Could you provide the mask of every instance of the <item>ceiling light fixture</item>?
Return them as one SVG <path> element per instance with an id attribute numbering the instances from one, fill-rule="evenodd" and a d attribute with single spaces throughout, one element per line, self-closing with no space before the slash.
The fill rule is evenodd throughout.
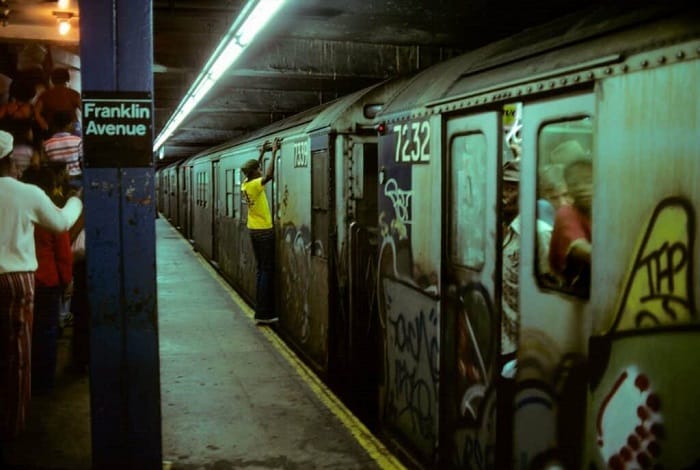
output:
<path id="1" fill-rule="evenodd" d="M 65 11 L 53 11 L 53 15 L 57 18 L 58 22 L 58 28 L 59 34 L 63 36 L 67 35 L 71 28 L 70 20 L 75 15 L 71 12 Z"/>
<path id="2" fill-rule="evenodd" d="M 68 8 L 69 4 L 69 0 L 58 0 L 58 8 L 63 9 L 64 9 Z"/>
<path id="3" fill-rule="evenodd" d="M 219 44 L 162 130 L 155 140 L 153 148 L 154 153 L 159 149 L 206 94 L 232 65 L 270 20 L 281 8 L 286 0 L 249 0 Z"/>

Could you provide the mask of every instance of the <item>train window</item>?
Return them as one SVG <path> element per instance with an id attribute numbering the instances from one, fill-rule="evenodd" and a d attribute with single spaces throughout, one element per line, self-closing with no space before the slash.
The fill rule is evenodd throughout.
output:
<path id="1" fill-rule="evenodd" d="M 209 181 L 209 173 L 207 172 L 203 172 L 203 206 L 207 208 L 209 202 L 208 197 L 209 193 L 208 189 Z"/>
<path id="2" fill-rule="evenodd" d="M 197 205 L 205 208 L 208 204 L 207 198 L 208 186 L 208 173 L 205 171 L 197 172 L 196 178 L 197 180 Z"/>
<path id="3" fill-rule="evenodd" d="M 486 216 L 486 139 L 483 133 L 473 133 L 455 137 L 451 142 L 450 153 L 451 157 L 450 194 L 450 259 L 455 264 L 477 270 L 482 269 L 485 260 Z"/>
<path id="4" fill-rule="evenodd" d="M 201 196 L 202 196 L 201 189 L 202 186 L 201 181 L 201 172 L 197 172 L 195 173 L 196 179 L 196 204 L 197 206 L 201 206 L 201 201 L 202 203 Z"/>
<path id="5" fill-rule="evenodd" d="M 232 218 L 235 217 L 235 208 L 233 195 L 234 187 L 234 169 L 227 169 L 225 172 L 225 209 L 226 217 Z"/>
<path id="6" fill-rule="evenodd" d="M 590 287 L 592 234 L 591 225 L 591 206 L 593 194 L 592 168 L 593 162 L 591 151 L 593 143 L 593 131 L 591 119 L 585 117 L 549 123 L 541 127 L 538 136 L 537 214 L 536 255 L 535 271 L 540 286 L 588 298 Z"/>
<path id="7" fill-rule="evenodd" d="M 236 208 L 240 208 L 242 203 L 241 198 L 241 169 L 234 169 L 233 193 L 233 201 L 234 213 L 236 210 Z M 235 213 L 232 217 L 236 217 Z M 241 213 L 239 209 L 239 214 Z"/>

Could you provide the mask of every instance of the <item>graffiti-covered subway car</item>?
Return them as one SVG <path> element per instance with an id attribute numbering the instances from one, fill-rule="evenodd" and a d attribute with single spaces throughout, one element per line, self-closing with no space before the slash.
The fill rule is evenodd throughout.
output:
<path id="1" fill-rule="evenodd" d="M 700 460 L 689 429 L 700 417 L 692 389 L 681 383 L 697 383 L 693 369 L 700 363 L 698 317 L 698 265 L 696 220 L 700 210 L 700 117 L 698 17 L 696 10 L 678 15 L 657 10 L 652 14 L 632 14 L 599 22 L 600 16 L 570 18 L 546 27 L 566 31 L 556 41 L 532 42 L 525 33 L 435 66 L 414 78 L 381 113 L 379 212 L 381 240 L 378 280 L 381 324 L 385 326 L 381 421 L 384 428 L 429 465 L 435 461 L 452 468 L 539 468 L 557 464 L 569 468 L 646 468 L 660 463 L 669 468 L 688 468 Z M 570 207 L 591 206 L 587 221 L 590 263 L 574 276 L 552 271 L 552 259 L 573 259 L 570 251 L 557 258 Z M 508 204 L 514 168 L 517 207 L 513 214 Z M 549 207 L 548 225 L 542 208 L 549 199 L 566 208 Z"/>
<path id="2" fill-rule="evenodd" d="M 276 138 L 282 139 L 274 180 L 266 187 L 276 228 L 276 292 L 280 321 L 278 331 L 319 374 L 327 378 L 376 390 L 376 374 L 367 374 L 367 363 L 379 364 L 375 350 L 380 339 L 377 326 L 368 336 L 367 329 L 374 320 L 373 299 L 363 295 L 375 280 L 364 271 L 376 260 L 376 242 L 377 135 L 372 121 L 377 110 L 403 83 L 403 79 L 395 79 L 352 94 L 282 121 L 191 158 L 178 167 L 181 173 L 191 167 L 191 182 L 187 205 L 180 200 L 179 205 L 192 207 L 191 225 L 192 238 L 196 248 L 216 265 L 222 274 L 251 302 L 255 297 L 255 263 L 246 226 L 247 209 L 240 188 L 243 177 L 240 168 L 249 158 L 258 158 L 260 147 Z M 358 398 L 365 404 L 370 400 L 377 401 L 376 393 Z M 270 151 L 265 153 L 265 162 L 269 163 Z M 373 361 L 365 360 L 368 353 Z"/>

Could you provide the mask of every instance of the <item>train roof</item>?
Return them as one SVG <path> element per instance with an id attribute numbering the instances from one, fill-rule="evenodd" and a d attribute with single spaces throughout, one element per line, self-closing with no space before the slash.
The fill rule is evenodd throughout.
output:
<path id="1" fill-rule="evenodd" d="M 301 131 L 309 133 L 325 130 L 336 132 L 348 132 L 354 130 L 358 126 L 372 127 L 374 120 L 374 112 L 365 112 L 365 106 L 369 105 L 381 108 L 405 83 L 407 79 L 403 77 L 397 77 L 365 88 L 284 119 L 275 122 L 269 125 L 211 148 L 179 161 L 177 164 L 191 164 L 196 160 L 209 157 L 236 147 L 272 137 L 293 128 L 297 128 Z"/>
<path id="2" fill-rule="evenodd" d="M 673 36 L 678 37 L 678 30 L 699 32 L 698 7 L 691 7 L 691 15 L 679 15 L 673 1 L 667 5 L 641 9 L 617 7 L 602 7 L 593 9 L 587 14 L 570 15 L 550 23 L 527 30 L 431 67 L 416 75 L 385 107 L 379 116 L 379 121 L 403 118 L 410 114 L 422 114 L 435 105 L 455 99 L 486 92 L 536 77 L 555 70 L 564 70 L 594 62 L 607 55 L 621 54 L 645 41 L 650 44 L 659 44 Z M 666 17 L 669 24 L 664 28 L 654 28 L 644 31 L 629 28 Z M 631 32 L 612 41 L 605 34 L 627 30 Z"/>
<path id="3" fill-rule="evenodd" d="M 397 77 L 371 86 L 353 93 L 337 100 L 330 106 L 326 108 L 309 124 L 305 130 L 310 133 L 323 129 L 331 128 L 336 132 L 351 132 L 357 127 L 372 127 L 374 123 L 374 117 L 385 105 L 393 95 L 405 86 L 408 79 L 404 77 Z M 368 106 L 375 109 L 367 109 Z"/>

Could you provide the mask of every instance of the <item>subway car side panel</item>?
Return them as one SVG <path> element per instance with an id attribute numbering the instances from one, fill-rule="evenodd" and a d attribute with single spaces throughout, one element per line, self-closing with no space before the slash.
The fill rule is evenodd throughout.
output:
<path id="1" fill-rule="evenodd" d="M 378 268 L 378 286 L 379 316 L 384 338 L 383 382 L 380 386 L 380 419 L 384 427 L 426 462 L 433 461 L 438 439 L 440 356 L 440 306 L 439 301 L 441 233 L 441 184 L 440 143 L 441 128 L 440 119 L 435 118 L 392 123 L 379 141 L 380 174 L 378 191 L 379 227 L 381 240 Z"/>
<path id="2" fill-rule="evenodd" d="M 314 189 L 312 179 L 312 154 L 308 135 L 300 134 L 285 138 L 278 163 L 277 202 L 278 257 L 277 262 L 279 302 L 281 309 L 281 327 L 284 335 L 290 339 L 297 349 L 311 361 L 317 370 L 325 372 L 327 368 L 328 293 L 327 272 L 325 265 L 318 258 L 326 248 L 314 235 L 312 223 L 312 194 Z"/>
<path id="3" fill-rule="evenodd" d="M 700 420 L 700 407 L 697 402 L 700 333 L 698 277 L 700 268 L 697 223 L 700 210 L 700 60 L 692 57 L 687 60 L 654 69 L 602 80 L 597 89 L 600 122 L 597 141 L 598 167 L 595 172 L 601 183 L 595 187 L 594 202 L 593 264 L 594 274 L 591 299 L 594 312 L 594 331 L 590 343 L 591 381 L 586 438 L 587 450 L 584 464 L 602 468 L 631 460 L 641 465 L 661 465 L 665 468 L 691 468 L 700 464 L 700 452 L 694 430 Z M 659 52 L 658 56 L 674 54 L 680 49 L 697 50 L 700 45 L 697 41 L 689 47 L 675 47 Z"/>

